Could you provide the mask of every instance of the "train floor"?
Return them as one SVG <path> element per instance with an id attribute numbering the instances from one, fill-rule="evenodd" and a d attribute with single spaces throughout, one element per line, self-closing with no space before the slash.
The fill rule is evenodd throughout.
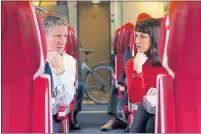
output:
<path id="1" fill-rule="evenodd" d="M 105 132 L 100 130 L 100 127 L 107 121 L 108 117 L 106 110 L 107 110 L 107 105 L 103 105 L 89 104 L 83 104 L 82 109 L 82 111 L 77 115 L 77 119 L 81 127 L 81 129 L 79 130 L 70 130 L 69 134 L 70 133 L 123 133 L 124 131 L 124 129 L 116 129 L 109 131 L 105 131 Z"/>

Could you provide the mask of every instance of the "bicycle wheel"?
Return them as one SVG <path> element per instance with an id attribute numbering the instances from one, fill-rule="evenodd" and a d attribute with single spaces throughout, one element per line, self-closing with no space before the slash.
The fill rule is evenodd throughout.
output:
<path id="1" fill-rule="evenodd" d="M 85 78 L 85 82 L 87 86 L 87 89 L 85 90 L 86 94 L 88 97 L 89 98 L 97 104 L 108 104 L 109 99 L 109 95 L 112 85 L 112 74 L 114 74 L 113 68 L 111 66 L 103 65 L 97 65 L 92 68 L 92 71 L 88 71 L 86 74 Z"/>

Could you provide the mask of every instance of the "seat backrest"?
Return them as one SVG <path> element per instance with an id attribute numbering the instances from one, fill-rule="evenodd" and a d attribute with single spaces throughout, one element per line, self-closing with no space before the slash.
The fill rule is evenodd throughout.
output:
<path id="1" fill-rule="evenodd" d="M 165 19 L 161 22 L 160 27 L 160 36 L 158 40 L 158 54 L 161 61 L 162 61 L 164 52 L 164 48 L 166 39 L 166 33 L 168 28 L 169 30 L 169 25 L 170 24 L 166 25 L 166 19 L 168 18 L 163 18 Z"/>
<path id="2" fill-rule="evenodd" d="M 68 28 L 68 39 L 66 45 L 66 53 L 68 53 L 70 55 L 74 54 L 73 53 L 73 45 L 72 34 L 72 30 L 71 26 L 66 27 Z"/>
<path id="3" fill-rule="evenodd" d="M 117 53 L 115 56 L 115 71 L 117 80 L 118 80 L 121 72 L 123 68 L 123 52 L 120 51 L 120 49 L 122 42 L 123 30 L 123 26 L 119 28 L 117 35 L 118 36 L 117 41 L 116 47 Z"/>
<path id="4" fill-rule="evenodd" d="M 118 38 L 118 35 L 120 28 L 119 28 L 115 31 L 114 36 L 114 37 L 112 45 L 113 50 L 116 54 L 117 50 Z"/>
<path id="5" fill-rule="evenodd" d="M 130 49 L 132 56 L 134 56 L 136 51 L 137 51 L 135 45 L 135 29 L 133 28 L 130 35 Z"/>
<path id="6" fill-rule="evenodd" d="M 76 82 L 78 79 L 78 52 L 77 54 L 78 48 L 77 41 L 75 33 L 73 28 L 69 25 L 68 28 L 68 38 L 66 46 L 66 53 L 72 56 L 76 59 L 77 70 L 76 77 Z"/>
<path id="7" fill-rule="evenodd" d="M 72 35 L 73 47 L 73 51 L 75 54 L 78 50 L 78 46 L 77 42 L 76 35 L 74 28 L 72 27 L 71 31 L 72 29 Z"/>
<path id="8" fill-rule="evenodd" d="M 71 27 L 71 34 L 72 32 L 71 36 L 72 40 L 73 45 L 72 43 L 73 50 L 72 55 L 76 60 L 76 80 L 78 83 L 78 63 L 79 65 L 78 60 L 78 46 L 77 42 L 76 35 L 75 31 L 73 27 Z"/>
<path id="9" fill-rule="evenodd" d="M 125 48 L 130 45 L 130 36 L 132 31 L 134 27 L 134 25 L 132 23 L 128 22 L 124 25 L 122 33 L 122 43 L 120 45 L 120 50 L 118 51 L 124 52 Z"/>
<path id="10" fill-rule="evenodd" d="M 49 128 L 48 122 L 51 122 L 50 114 L 47 107 L 50 102 L 46 98 L 45 94 L 48 94 L 47 83 L 48 83 L 47 79 L 42 79 L 45 81 L 41 82 L 42 78 L 34 79 L 34 76 L 41 66 L 42 61 L 44 65 L 44 56 L 46 56 L 46 53 L 44 53 L 46 47 L 42 47 L 42 43 L 46 41 L 40 38 L 45 36 L 40 34 L 43 30 L 38 21 L 34 7 L 31 6 L 29 2 L 9 2 L 3 1 L 2 3 L 3 15 L 5 19 L 4 28 L 2 32 L 2 132 L 20 132 L 24 133 L 33 132 L 43 132 L 47 133 L 52 132 Z M 35 92 L 34 88 L 37 87 L 33 84 L 36 82 L 38 86 L 40 82 L 44 86 L 40 88 L 41 92 Z M 35 96 L 44 101 L 36 104 L 34 101 Z M 38 127 L 34 119 L 38 118 Z M 37 109 L 32 106 L 36 106 L 37 104 Z M 36 126 L 38 129 L 36 130 Z"/>
<path id="11" fill-rule="evenodd" d="M 11 78 L 14 81 L 19 79 L 18 77 L 27 75 L 28 74 L 34 74 L 38 68 L 40 64 L 40 54 L 30 54 L 34 51 L 38 53 L 40 50 L 38 43 L 37 31 L 36 30 L 35 23 L 33 19 L 33 14 L 31 14 L 32 10 L 28 2 L 18 2 L 20 3 L 13 2 L 9 5 L 8 6 L 8 2 L 2 2 L 2 7 L 5 12 L 4 11 L 5 17 L 5 23 L 4 30 L 2 34 L 2 55 L 8 58 L 2 59 L 3 65 L 2 63 L 2 68 L 3 70 L 2 75 L 4 76 L 3 83 L 7 82 L 11 82 Z M 28 18 L 29 20 L 29 26 L 26 21 Z M 22 13 L 22 12 L 27 12 L 23 14 Z M 19 12 L 15 12 L 18 11 L 19 9 Z M 18 38 L 15 37 L 18 36 Z M 15 60 L 18 59 L 20 60 Z"/>
<path id="12" fill-rule="evenodd" d="M 170 75 L 173 77 L 175 85 L 174 85 L 176 105 L 176 116 L 177 132 L 201 132 L 201 100 L 201 89 L 200 91 L 201 85 L 201 64 L 200 60 L 201 56 L 200 50 L 201 50 L 201 17 L 200 15 L 201 11 L 201 2 L 187 2 L 177 6 L 175 10 L 170 17 L 168 15 L 166 22 L 170 21 L 169 22 L 170 26 L 169 30 L 167 30 L 166 34 L 166 38 L 168 38 L 168 42 L 164 45 L 163 63 L 164 67 L 168 70 Z"/>
<path id="13" fill-rule="evenodd" d="M 118 35 L 118 39 L 117 48 L 117 52 L 121 52 L 121 47 L 123 42 L 124 30 L 124 24 L 120 29 Z"/>

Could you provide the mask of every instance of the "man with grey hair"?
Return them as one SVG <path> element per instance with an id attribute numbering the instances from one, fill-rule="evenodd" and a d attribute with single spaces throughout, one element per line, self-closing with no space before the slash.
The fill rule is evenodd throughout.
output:
<path id="1" fill-rule="evenodd" d="M 73 99 L 75 93 L 75 89 L 74 85 L 76 73 L 76 60 L 71 56 L 65 53 L 65 49 L 68 35 L 68 31 L 67 28 L 68 24 L 66 20 L 63 18 L 55 14 L 51 15 L 49 15 L 43 18 L 43 24 L 45 28 L 47 45 L 47 50 L 48 50 L 46 59 L 46 63 L 45 72 L 47 72 L 51 77 L 52 89 L 55 94 L 56 94 L 56 98 L 59 98 L 59 105 L 63 105 L 68 107 L 68 106 Z M 55 133 L 59 133 L 59 122 L 57 119 L 56 112 L 53 111 L 53 128 Z M 55 100 L 52 100 L 52 105 L 54 104 Z"/>

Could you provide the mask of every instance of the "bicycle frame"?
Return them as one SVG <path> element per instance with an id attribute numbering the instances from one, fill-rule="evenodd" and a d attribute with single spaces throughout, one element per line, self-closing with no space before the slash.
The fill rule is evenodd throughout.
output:
<path id="1" fill-rule="evenodd" d="M 84 69 L 86 69 L 91 72 L 93 72 L 91 68 L 85 63 L 87 62 L 82 62 L 81 69 L 82 74 L 84 71 Z"/>
<path id="2" fill-rule="evenodd" d="M 102 78 L 100 77 L 95 73 L 93 71 L 86 63 L 87 62 L 83 61 L 81 67 L 81 72 L 83 73 L 85 69 L 93 74 L 99 83 L 101 88 L 104 88 L 106 84 Z"/>

